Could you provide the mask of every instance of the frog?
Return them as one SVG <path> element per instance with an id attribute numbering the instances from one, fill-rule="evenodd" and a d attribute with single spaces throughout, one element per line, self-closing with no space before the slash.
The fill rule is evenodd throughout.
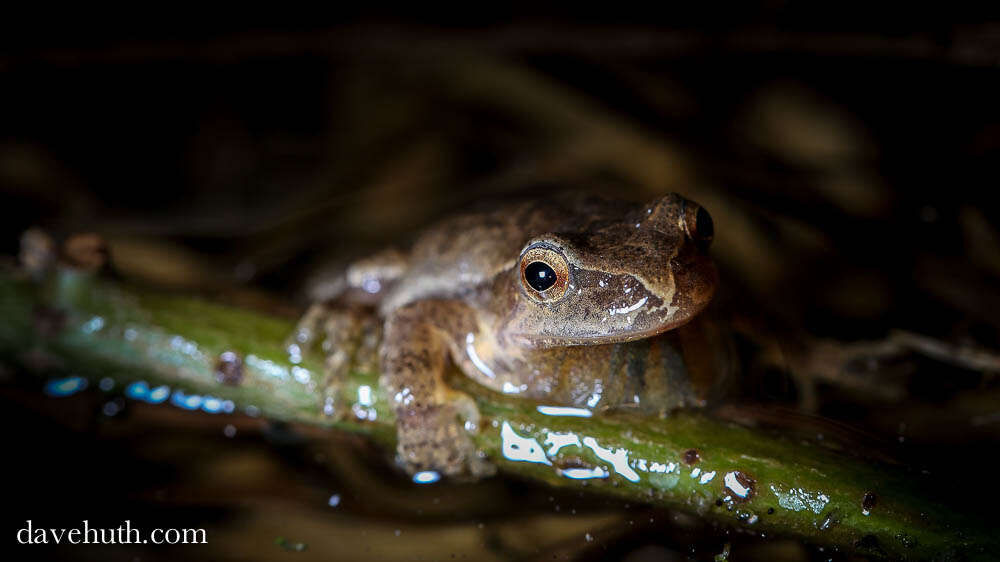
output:
<path id="1" fill-rule="evenodd" d="M 327 354 L 324 411 L 331 415 L 344 409 L 335 402 L 339 387 L 351 366 L 361 361 L 376 369 L 396 417 L 397 459 L 410 474 L 431 471 L 454 478 L 477 479 L 494 473 L 495 465 L 473 446 L 472 433 L 481 430 L 479 411 L 471 395 L 448 384 L 448 372 L 455 369 L 485 389 L 542 403 L 598 411 L 619 407 L 666 414 L 678 408 L 702 405 L 709 382 L 699 381 L 679 350 L 687 327 L 713 299 L 718 276 L 708 250 L 715 233 L 710 214 L 696 202 L 672 192 L 644 204 L 579 195 L 546 197 L 500 204 L 446 218 L 416 234 L 408 250 L 387 248 L 351 263 L 327 287 L 303 317 L 295 333 L 295 345 L 310 345 L 323 336 Z"/>

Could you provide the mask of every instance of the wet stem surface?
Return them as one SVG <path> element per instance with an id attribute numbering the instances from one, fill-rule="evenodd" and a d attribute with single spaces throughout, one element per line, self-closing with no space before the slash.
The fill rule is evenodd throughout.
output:
<path id="1" fill-rule="evenodd" d="M 535 405 L 479 389 L 474 392 L 484 419 L 475 444 L 506 473 L 560 488 L 568 488 L 681 510 L 709 520 L 770 535 L 795 536 L 815 544 L 875 556 L 922 557 L 958 549 L 973 557 L 986 556 L 994 539 L 978 525 L 926 498 L 934 480 L 829 450 L 820 445 L 722 421 L 702 413 L 681 412 L 659 421 L 619 414 L 592 418 L 543 414 Z M 53 376 L 55 364 L 73 365 L 74 376 L 51 379 L 45 389 L 51 395 L 69 395 L 109 377 L 133 400 L 169 404 L 184 409 L 211 412 L 243 411 L 274 419 L 367 434 L 388 448 L 392 442 L 392 414 L 373 374 L 355 373 L 344 392 L 353 412 L 343 419 L 324 416 L 315 396 L 316 359 L 309 355 L 291 357 L 283 346 L 292 322 L 188 297 L 119 286 L 87 275 L 64 271 L 39 286 L 9 271 L 2 279 L 4 316 L 10 320 L 0 334 L 5 355 L 41 374 Z M 56 307 L 65 313 L 64 323 L 54 331 L 38 332 L 39 307 Z M 234 356 L 241 358 L 239 370 L 233 366 Z"/>

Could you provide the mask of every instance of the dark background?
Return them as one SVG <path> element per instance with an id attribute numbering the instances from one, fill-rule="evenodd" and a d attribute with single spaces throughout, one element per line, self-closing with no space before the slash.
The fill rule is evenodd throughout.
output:
<path id="1" fill-rule="evenodd" d="M 913 349 L 873 359 L 852 346 L 889 340 L 896 329 L 927 336 L 956 349 L 998 354 L 1000 249 L 995 201 L 1000 150 L 1000 27 L 990 14 L 962 8 L 768 2 L 751 5 L 665 6 L 652 15 L 623 6 L 484 16 L 472 21 L 422 10 L 366 12 L 356 7 L 325 15 L 250 13 L 53 14 L 44 18 L 4 18 L 0 31 L 0 251 L 13 257 L 23 230 L 38 225 L 58 236 L 93 230 L 109 241 L 115 274 L 156 286 L 263 301 L 295 314 L 317 274 L 387 243 L 403 243 L 416 228 L 476 201 L 573 189 L 639 200 L 678 190 L 708 207 L 716 222 L 715 254 L 724 278 L 717 314 L 733 331 L 743 380 L 733 404 L 760 403 L 835 420 L 865 434 L 867 445 L 930 474 L 952 474 L 991 454 L 997 443 L 1000 403 L 993 371 Z M 5 386 L 3 417 L 14 496 L 4 509 L 11 535 L 28 513 L 52 526 L 87 519 L 132 520 L 134 526 L 210 527 L 213 559 L 319 557 L 332 551 L 357 559 L 372 545 L 396 544 L 381 556 L 541 558 L 711 557 L 732 540 L 737 559 L 828 557 L 794 542 L 737 536 L 673 515 L 552 493 L 507 481 L 429 492 L 409 488 L 385 466 L 381 453 L 348 439 L 358 461 L 333 463 L 328 439 L 245 419 L 226 420 L 133 404 L 111 419 L 99 413 L 107 398 L 96 393 L 56 402 L 18 384 Z M 165 559 L 195 550 L 94 550 L 45 551 L 45 555 Z M 298 532 L 312 538 L 307 553 L 287 553 L 274 540 Z M 609 530 L 599 547 L 578 537 L 596 527 Z M 529 544 L 509 538 L 552 523 Z M 332 490 L 346 498 L 338 511 L 325 505 Z M 987 511 L 977 500 L 958 500 L 963 510 Z M 221 437 L 226 423 L 239 427 L 237 440 Z M 450 542 L 445 530 L 477 538 Z M 371 542 L 355 540 L 360 528 L 371 530 Z M 441 550 L 414 551 L 415 545 L 432 543 Z"/>

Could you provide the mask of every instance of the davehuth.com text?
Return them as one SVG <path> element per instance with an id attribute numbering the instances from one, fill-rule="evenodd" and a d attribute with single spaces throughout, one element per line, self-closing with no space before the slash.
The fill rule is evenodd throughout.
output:
<path id="1" fill-rule="evenodd" d="M 69 528 L 48 528 L 36 526 L 30 518 L 23 527 L 17 531 L 17 541 L 21 544 L 187 544 L 207 544 L 207 535 L 205 529 L 193 529 L 155 528 L 147 533 L 131 526 L 130 520 L 126 520 L 116 528 L 91 527 L 88 520 L 83 520 L 81 527 Z"/>

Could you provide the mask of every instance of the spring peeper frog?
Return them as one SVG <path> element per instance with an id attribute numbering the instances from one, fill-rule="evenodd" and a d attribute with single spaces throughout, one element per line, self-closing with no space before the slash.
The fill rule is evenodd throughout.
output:
<path id="1" fill-rule="evenodd" d="M 716 271 L 706 252 L 713 235 L 712 221 L 706 210 L 679 195 L 671 194 L 645 205 L 578 197 L 507 204 L 482 212 L 454 216 L 422 232 L 407 253 L 389 249 L 351 265 L 323 304 L 313 306 L 301 322 L 296 338 L 306 344 L 316 332 L 324 332 L 332 386 L 360 352 L 359 327 L 373 319 L 380 336 L 375 343 L 382 383 L 392 401 L 397 419 L 399 457 L 409 471 L 435 470 L 451 476 L 477 477 L 491 473 L 492 465 L 475 450 L 467 432 L 477 431 L 478 412 L 471 398 L 446 386 L 445 373 L 452 364 L 484 387 L 551 404 L 597 409 L 633 405 L 661 413 L 700 401 L 695 378 L 675 346 L 677 329 L 695 317 L 710 301 L 716 285 Z M 366 305 L 375 315 L 358 313 L 358 305 Z"/>

